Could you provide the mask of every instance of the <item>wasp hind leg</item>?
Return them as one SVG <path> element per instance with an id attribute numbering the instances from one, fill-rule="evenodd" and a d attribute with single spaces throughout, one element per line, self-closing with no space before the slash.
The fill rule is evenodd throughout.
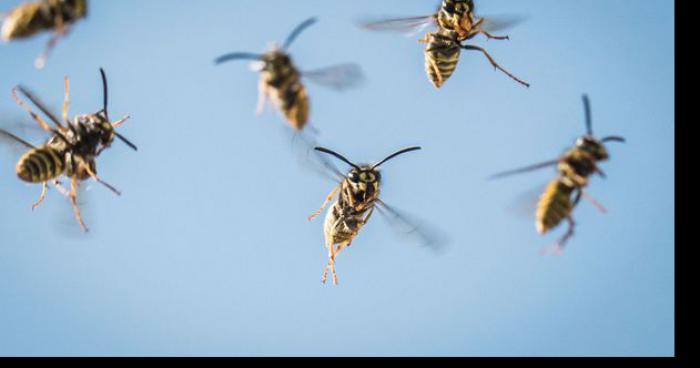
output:
<path id="1" fill-rule="evenodd" d="M 322 283 L 325 284 L 327 280 L 329 270 L 330 270 L 332 277 L 334 285 L 338 285 L 338 280 L 335 268 L 335 259 L 341 250 L 350 245 L 352 241 L 347 241 L 336 245 L 338 246 L 334 249 L 335 244 L 329 244 L 328 249 L 329 247 L 329 258 L 328 263 L 324 271 L 322 279 Z"/>
<path id="2" fill-rule="evenodd" d="M 79 206 L 78 207 L 77 196 L 78 180 L 76 176 L 71 179 L 71 190 L 69 194 L 69 198 L 70 198 L 76 220 L 77 220 L 84 232 L 88 232 L 88 229 L 86 225 L 83 220 Z"/>
<path id="3" fill-rule="evenodd" d="M 59 39 L 67 34 L 69 30 L 69 26 L 65 24 L 62 16 L 59 12 L 55 18 L 56 30 L 55 30 L 42 53 L 39 55 L 35 61 L 35 67 L 38 69 L 43 69 L 45 66 L 50 53 L 56 45 Z"/>
<path id="4" fill-rule="evenodd" d="M 486 31 L 482 29 L 478 32 L 480 33 L 487 37 L 487 39 L 500 40 L 508 40 L 510 39 L 509 36 L 495 36 Z"/>
<path id="5" fill-rule="evenodd" d="M 486 50 L 478 46 L 474 45 L 463 45 L 460 47 L 466 50 L 470 50 L 479 51 L 483 53 L 484 55 L 492 65 L 493 67 L 502 72 L 517 82 L 529 88 L 530 84 L 518 78 L 500 66 L 490 55 Z"/>
<path id="6" fill-rule="evenodd" d="M 36 203 L 32 205 L 32 211 L 36 210 L 43 201 L 44 200 L 48 190 L 48 184 L 47 182 L 43 182 L 42 185 L 42 191 L 39 198 Z"/>

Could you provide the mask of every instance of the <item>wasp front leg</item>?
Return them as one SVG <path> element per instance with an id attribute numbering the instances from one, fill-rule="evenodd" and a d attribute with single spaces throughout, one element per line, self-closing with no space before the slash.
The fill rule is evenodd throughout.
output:
<path id="1" fill-rule="evenodd" d="M 64 79 L 64 100 L 62 112 L 62 118 L 65 123 L 69 123 L 69 117 L 70 95 L 70 82 L 68 77 L 67 75 Z"/>
<path id="2" fill-rule="evenodd" d="M 328 204 L 338 192 L 340 189 L 340 185 L 337 185 L 328 196 L 318 211 L 308 217 L 308 221 L 311 221 L 320 215 Z"/>

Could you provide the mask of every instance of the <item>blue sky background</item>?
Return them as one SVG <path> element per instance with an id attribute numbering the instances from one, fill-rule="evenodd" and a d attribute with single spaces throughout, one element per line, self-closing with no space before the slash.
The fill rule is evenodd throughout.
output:
<path id="1" fill-rule="evenodd" d="M 674 354 L 674 63 L 673 2 L 644 0 L 539 1 L 479 1 L 481 14 L 527 14 L 528 21 L 508 31 L 510 42 L 478 40 L 505 68 L 533 84 L 527 90 L 492 69 L 480 54 L 464 53 L 456 74 L 438 92 L 426 80 L 420 38 L 361 31 L 352 22 L 365 15 L 411 16 L 431 13 L 436 1 L 230 1 L 91 1 L 90 17 L 56 48 L 44 72 L 31 66 L 48 36 L 0 46 L 0 124 L 38 144 L 45 138 L 12 99 L 10 89 L 20 82 L 30 87 L 56 112 L 61 110 L 63 75 L 72 77 L 72 114 L 97 111 L 102 101 L 98 67 L 105 67 L 111 84 L 111 116 L 133 115 L 119 131 L 139 145 L 137 154 L 117 142 L 98 159 L 100 175 L 125 193 L 119 198 L 93 182 L 86 186 L 84 214 L 92 233 L 81 235 L 67 201 L 53 189 L 42 207 L 33 214 L 30 208 L 41 187 L 18 182 L 14 172 L 18 151 L 0 150 L 0 355 L 415 355 L 468 356 L 670 356 Z M 384 200 L 426 219 L 450 235 L 450 249 L 438 256 L 396 238 L 385 220 L 376 216 L 337 262 L 341 286 L 320 285 L 325 259 L 321 219 L 309 224 L 305 218 L 317 209 L 334 184 L 299 167 L 281 117 L 271 112 L 255 118 L 257 77 L 244 62 L 215 67 L 211 60 L 226 51 L 263 51 L 271 41 L 281 41 L 296 24 L 314 14 L 321 20 L 292 46 L 293 58 L 303 70 L 345 62 L 358 62 L 368 77 L 362 88 L 340 94 L 309 83 L 313 124 L 320 130 L 319 141 L 357 161 L 375 161 L 401 147 L 420 143 L 425 149 L 393 161 L 384 167 Z M 609 145 L 612 159 L 602 165 L 609 179 L 594 178 L 588 191 L 611 210 L 604 216 L 586 201 L 575 210 L 579 230 L 562 257 L 541 257 L 538 251 L 555 240 L 564 229 L 542 238 L 535 231 L 532 217 L 515 211 L 554 175 L 548 170 L 492 183 L 484 179 L 492 173 L 556 157 L 584 132 L 581 93 L 591 95 L 596 134 L 627 136 L 627 145 Z M 14 7 L 20 1 L 0 0 L 0 11 Z"/>

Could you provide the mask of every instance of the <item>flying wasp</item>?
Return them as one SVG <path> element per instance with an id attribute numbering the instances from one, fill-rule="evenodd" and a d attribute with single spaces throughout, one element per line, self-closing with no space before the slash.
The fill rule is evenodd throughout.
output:
<path id="1" fill-rule="evenodd" d="M 379 197 L 380 193 L 381 174 L 378 168 L 388 161 L 403 154 L 421 149 L 421 147 L 410 147 L 394 153 L 374 165 L 357 165 L 338 153 L 323 147 L 315 147 L 316 151 L 335 157 L 352 167 L 346 176 L 328 162 L 327 167 L 333 171 L 339 183 L 331 192 L 319 210 L 308 218 L 309 222 L 320 215 L 332 200 L 337 197 L 328 210 L 325 218 L 324 225 L 325 246 L 328 251 L 328 262 L 323 274 L 322 282 L 326 283 L 329 271 L 331 272 L 334 284 L 338 284 L 335 268 L 335 260 L 338 255 L 345 247 L 349 247 L 363 226 L 367 224 L 375 209 L 384 215 L 395 225 L 399 225 L 420 238 L 422 244 L 434 247 L 439 245 L 436 237 L 427 233 L 424 227 L 418 226 L 405 215 L 383 202 Z"/>
<path id="2" fill-rule="evenodd" d="M 52 135 L 42 146 L 35 146 L 7 131 L 0 129 L 0 134 L 11 139 L 29 149 L 20 159 L 16 166 L 16 172 L 20 180 L 30 183 L 42 183 L 42 191 L 38 200 L 31 208 L 35 209 L 43 202 L 51 182 L 58 191 L 70 199 L 76 219 L 84 231 L 89 231 L 83 220 L 77 200 L 77 191 L 79 182 L 92 178 L 116 194 L 121 195 L 118 190 L 97 176 L 96 159 L 105 149 L 109 148 L 116 137 L 136 151 L 136 146 L 114 130 L 128 119 L 128 115 L 115 122 L 111 122 L 108 113 L 108 92 L 107 79 L 104 70 L 100 69 L 103 86 L 103 108 L 95 114 L 84 114 L 75 116 L 71 122 L 68 117 L 70 83 L 66 76 L 64 86 L 65 90 L 62 117 L 62 122 L 46 108 L 36 97 L 21 85 L 13 89 L 13 95 L 17 103 L 28 112 L 41 128 Z M 23 101 L 19 94 L 30 100 L 56 127 L 51 127 L 42 117 L 34 112 L 30 106 Z M 63 187 L 59 179 L 63 174 L 71 180 L 70 191 Z"/>
<path id="3" fill-rule="evenodd" d="M 429 32 L 418 42 L 427 44 L 424 54 L 426 71 L 429 79 L 436 88 L 441 88 L 454 72 L 457 66 L 462 49 L 482 52 L 495 69 L 498 69 L 517 82 L 529 88 L 528 83 L 518 78 L 500 66 L 484 48 L 474 45 L 465 45 L 461 43 L 482 34 L 489 39 L 500 40 L 508 40 L 509 36 L 494 36 L 491 32 L 510 27 L 520 21 L 517 17 L 480 17 L 475 14 L 473 0 L 443 0 L 437 11 L 429 16 L 385 19 L 374 21 L 361 22 L 361 26 L 366 29 L 376 31 L 393 31 L 405 33 L 419 31 L 432 24 L 438 28 L 435 32 Z"/>
<path id="4" fill-rule="evenodd" d="M 34 65 L 39 69 L 43 68 L 50 53 L 57 43 L 60 37 L 67 35 L 73 25 L 78 21 L 87 16 L 87 0 L 41 0 L 23 4 L 14 9 L 5 16 L 0 33 L 2 40 L 7 41 L 28 38 L 40 32 L 52 30 L 53 34 L 44 50 L 36 60 Z"/>
<path id="5" fill-rule="evenodd" d="M 362 70 L 356 64 L 343 64 L 317 70 L 302 72 L 296 67 L 287 51 L 292 44 L 301 33 L 316 22 L 317 18 L 310 18 L 297 26 L 289 35 L 281 47 L 275 43 L 269 51 L 263 54 L 236 52 L 220 56 L 215 61 L 216 65 L 234 60 L 254 60 L 251 69 L 260 72 L 259 90 L 257 114 L 261 114 L 268 99 L 272 102 L 283 115 L 287 121 L 296 131 L 301 132 L 306 126 L 309 120 L 310 110 L 309 96 L 302 81 L 302 77 L 321 85 L 338 90 L 343 90 L 357 85 L 363 78 Z"/>
<path id="6" fill-rule="evenodd" d="M 609 154 L 604 144 L 610 142 L 625 142 L 624 138 L 617 136 L 610 136 L 600 139 L 596 138 L 593 134 L 590 103 L 588 97 L 584 94 L 583 99 L 587 134 L 577 140 L 575 146 L 566 152 L 558 159 L 545 162 L 534 165 L 497 174 L 490 178 L 495 179 L 533 171 L 557 165 L 558 174 L 548 185 L 540 197 L 536 211 L 536 228 L 539 233 L 544 235 L 559 225 L 562 221 L 566 220 L 568 224 L 568 230 L 555 244 L 556 251 L 560 252 L 566 243 L 574 234 L 575 222 L 572 216 L 573 209 L 577 206 L 582 197 L 589 199 L 600 211 L 606 212 L 605 208 L 588 195 L 585 190 L 592 175 L 597 174 L 604 178 L 606 177 L 605 173 L 599 168 L 598 164 L 609 159 Z"/>

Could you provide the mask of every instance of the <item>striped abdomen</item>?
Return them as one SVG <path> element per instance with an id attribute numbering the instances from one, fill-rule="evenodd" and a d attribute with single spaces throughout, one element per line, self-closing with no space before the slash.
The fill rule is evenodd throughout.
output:
<path id="1" fill-rule="evenodd" d="M 3 23 L 2 30 L 2 39 L 7 40 L 29 37 L 43 30 L 50 29 L 54 27 L 54 20 L 46 10 L 46 5 L 37 2 L 22 5 L 16 8 L 8 15 Z"/>
<path id="2" fill-rule="evenodd" d="M 295 129 L 299 131 L 303 130 L 307 123 L 309 118 L 309 99 L 305 87 L 298 80 L 281 88 L 273 90 L 272 97 L 279 108 L 284 115 L 291 126 Z"/>
<path id="3" fill-rule="evenodd" d="M 436 88 L 440 88 L 453 74 L 458 64 L 461 51 L 459 44 L 450 39 L 445 36 L 433 34 L 428 34 L 428 45 L 425 51 L 425 66 L 427 74 L 430 80 Z"/>
<path id="4" fill-rule="evenodd" d="M 60 152 L 48 146 L 44 146 L 32 150 L 23 155 L 20 159 L 16 167 L 17 174 L 20 179 L 26 182 L 35 183 L 42 183 L 61 176 L 65 170 L 66 165 Z"/>
<path id="5" fill-rule="evenodd" d="M 537 230 L 540 234 L 544 234 L 557 226 L 563 220 L 569 217 L 573 209 L 573 204 L 571 198 L 572 193 L 575 188 L 570 181 L 562 177 L 558 177 L 549 183 L 543 194 L 541 195 L 536 212 L 536 224 Z"/>

